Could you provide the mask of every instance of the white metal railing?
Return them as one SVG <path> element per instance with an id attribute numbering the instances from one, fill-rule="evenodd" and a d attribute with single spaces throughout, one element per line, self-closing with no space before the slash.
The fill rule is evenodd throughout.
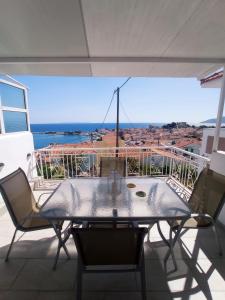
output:
<path id="1" fill-rule="evenodd" d="M 159 146 L 157 147 L 122 147 L 118 148 L 114 147 L 108 148 L 68 148 L 62 147 L 41 149 L 34 152 L 37 166 L 38 174 L 40 176 L 45 180 L 60 179 L 87 176 L 92 177 L 99 176 L 100 172 L 100 157 L 115 157 L 117 152 L 119 157 L 124 157 L 126 164 L 126 176 L 166 176 L 173 179 L 188 190 L 192 190 L 193 186 L 198 175 L 202 168 L 206 166 L 209 161 L 209 159 L 172 146 Z"/>

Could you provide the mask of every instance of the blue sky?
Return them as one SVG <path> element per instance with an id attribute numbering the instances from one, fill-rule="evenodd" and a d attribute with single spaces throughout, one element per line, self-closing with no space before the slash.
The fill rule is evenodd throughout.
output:
<path id="1" fill-rule="evenodd" d="M 161 122 L 184 121 L 193 123 L 197 123 L 210 118 L 216 117 L 219 98 L 219 89 L 205 89 L 201 88 L 199 82 L 195 79 L 161 78 L 132 78 L 121 90 L 120 94 L 122 103 L 129 118 L 129 121 L 121 108 L 120 122 Z M 29 103 L 31 123 L 52 123 L 75 122 L 102 122 L 110 101 L 113 90 L 124 82 L 127 78 L 74 77 L 18 76 L 13 77 L 29 87 Z M 106 120 L 106 122 L 114 122 L 116 118 L 116 97 Z"/>

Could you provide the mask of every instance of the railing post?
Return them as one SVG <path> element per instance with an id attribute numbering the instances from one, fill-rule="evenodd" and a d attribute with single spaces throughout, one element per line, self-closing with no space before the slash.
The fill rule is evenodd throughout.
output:
<path id="1" fill-rule="evenodd" d="M 41 175 L 43 178 L 44 179 L 43 165 L 42 160 L 42 152 L 39 153 L 40 157 L 39 155 L 40 162 L 41 174 Z"/>
<path id="2" fill-rule="evenodd" d="M 64 179 L 66 174 L 65 170 L 65 166 L 64 153 L 64 149 L 62 149 L 61 153 L 62 157 L 63 167 L 64 175 Z"/>
<path id="3" fill-rule="evenodd" d="M 48 168 L 46 160 L 46 152 L 44 157 L 45 161 L 45 165 L 46 175 L 47 179 L 49 179 L 48 174 Z"/>
<path id="4" fill-rule="evenodd" d="M 51 164 L 52 158 L 52 153 L 50 152 L 49 151 L 48 156 L 50 168 L 50 177 L 52 180 L 53 175 L 52 177 L 52 168 Z"/>
<path id="5" fill-rule="evenodd" d="M 68 153 L 66 156 L 67 170 L 67 178 L 71 177 L 70 176 L 70 171 L 68 159 Z"/>
<path id="6" fill-rule="evenodd" d="M 141 149 L 139 149 L 139 176 L 141 176 Z"/>
<path id="7" fill-rule="evenodd" d="M 73 174 L 74 174 L 73 171 L 73 154 L 70 155 L 71 167 L 71 171 L 72 179 L 74 177 Z"/>
<path id="8" fill-rule="evenodd" d="M 77 156 L 75 152 L 75 168 L 76 178 L 77 176 Z"/>
<path id="9" fill-rule="evenodd" d="M 90 165 L 90 152 L 88 156 L 87 155 L 88 159 L 88 169 L 89 175 L 91 178 L 91 175 L 90 168 L 91 170 Z"/>

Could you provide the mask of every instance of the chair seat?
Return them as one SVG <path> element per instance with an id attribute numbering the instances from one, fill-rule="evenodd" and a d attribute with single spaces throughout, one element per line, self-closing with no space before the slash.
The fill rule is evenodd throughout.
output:
<path id="1" fill-rule="evenodd" d="M 209 227 L 212 223 L 208 220 L 201 218 L 189 218 L 184 224 L 183 228 L 198 228 Z M 176 230 L 179 226 L 181 224 L 181 220 L 177 220 L 175 221 L 168 221 L 169 225 L 173 228 L 172 229 Z"/>

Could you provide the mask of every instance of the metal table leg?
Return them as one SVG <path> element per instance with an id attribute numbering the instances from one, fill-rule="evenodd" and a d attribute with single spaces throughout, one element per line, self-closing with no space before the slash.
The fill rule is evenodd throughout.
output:
<path id="1" fill-rule="evenodd" d="M 64 239 L 62 239 L 61 232 L 61 231 L 53 221 L 52 224 L 55 231 L 56 235 L 58 238 L 58 246 L 56 255 L 55 260 L 53 266 L 53 270 L 55 270 L 57 264 L 60 251 L 61 248 L 63 248 L 68 258 L 69 259 L 70 259 L 70 255 L 67 248 L 65 244 L 69 237 L 69 234 L 66 235 Z"/>

